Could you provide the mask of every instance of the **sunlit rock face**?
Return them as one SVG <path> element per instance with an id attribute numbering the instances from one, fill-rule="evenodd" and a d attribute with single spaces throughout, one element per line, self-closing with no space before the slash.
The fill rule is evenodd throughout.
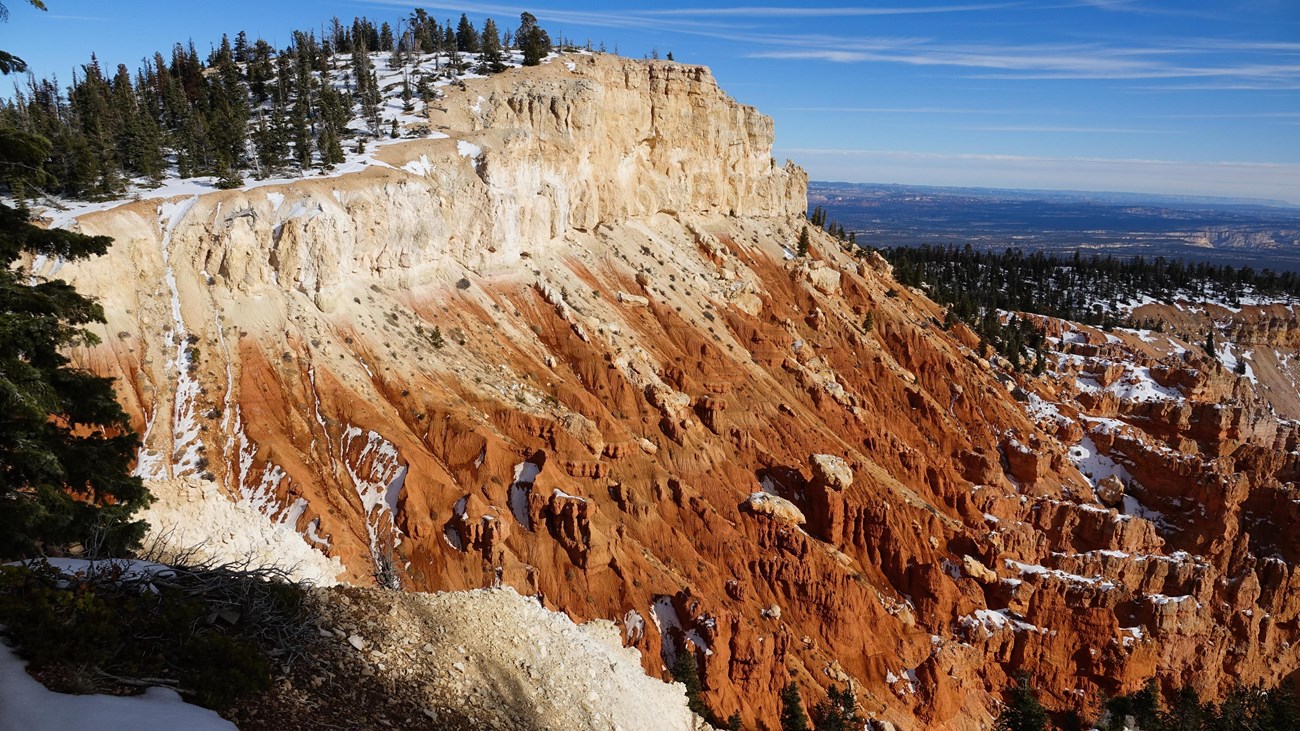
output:
<path id="1" fill-rule="evenodd" d="M 1233 379 L 1193 360 L 1161 361 L 1081 328 L 1084 340 L 1141 372 L 1062 359 L 1043 380 L 1008 376 L 976 354 L 977 339 L 961 325 L 945 332 L 941 307 L 896 282 L 881 259 L 855 256 L 814 229 L 810 259 L 794 256 L 804 221 L 806 174 L 771 160 L 772 121 L 724 95 L 703 67 L 579 55 L 452 88 L 431 113 L 430 126 L 448 137 L 390 144 L 363 171 L 297 183 L 131 203 L 80 218 L 79 229 L 117 239 L 108 256 L 58 273 L 101 300 L 108 318 L 97 347 L 76 352 L 77 361 L 111 377 L 144 442 L 137 471 L 166 488 L 172 518 L 235 533 L 221 500 L 236 503 L 256 539 L 211 541 L 273 554 L 284 541 L 322 558 L 311 574 L 420 591 L 508 585 L 578 619 L 613 619 L 654 676 L 682 652 L 694 652 L 710 705 L 721 718 L 739 711 L 747 727 L 776 723 L 780 687 L 798 681 L 810 706 L 830 684 L 851 685 L 865 713 L 904 728 L 986 728 L 1010 674 L 1025 669 L 1052 708 L 1087 708 L 1104 694 L 1134 690 L 1154 673 L 1214 698 L 1235 683 L 1276 682 L 1296 667 L 1293 541 L 1275 527 L 1295 512 L 1283 489 L 1296 473 L 1294 427 L 1277 421 Z M 1106 390 L 1138 372 L 1169 398 L 1140 401 L 1141 389 Z"/>

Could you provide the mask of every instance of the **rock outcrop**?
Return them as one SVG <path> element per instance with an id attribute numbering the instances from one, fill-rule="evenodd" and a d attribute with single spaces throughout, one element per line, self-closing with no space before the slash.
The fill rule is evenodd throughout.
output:
<path id="1" fill-rule="evenodd" d="M 791 258 L 804 221 L 806 175 L 771 159 L 772 120 L 726 97 L 703 67 L 585 55 L 471 82 L 445 96 L 429 124 L 449 137 L 389 144 L 364 171 L 285 185 L 134 202 L 80 217 L 79 228 L 117 239 L 106 257 L 59 272 L 103 303 L 102 345 L 75 353 L 79 362 L 118 380 L 120 397 L 144 438 L 139 474 L 238 503 L 343 567 L 341 579 L 424 591 L 507 585 L 575 618 L 613 620 L 648 672 L 661 677 L 680 652 L 693 653 L 710 707 L 722 719 L 737 711 L 747 727 L 774 726 L 780 688 L 795 679 L 810 704 L 831 683 L 852 687 L 866 715 L 908 729 L 986 729 L 1010 675 L 1028 671 L 1053 709 L 1089 708 L 1102 694 L 1135 690 L 1152 674 L 1215 699 L 1234 683 L 1275 683 L 1297 667 L 1295 542 L 1267 525 L 1297 513 L 1285 494 L 1297 471 L 1294 428 L 1264 415 L 1257 401 L 1214 402 L 1226 377 L 1190 358 L 1160 368 L 1114 350 L 1102 333 L 1067 342 L 1049 380 L 1018 380 L 978 355 L 968 329 L 942 330 L 939 306 L 895 281 L 879 257 L 858 257 L 814 229 L 808 258 Z M 1115 508 L 1095 502 L 1097 483 L 1122 465 L 1129 481 Z M 1142 400 L 1147 377 L 1179 399 Z"/>

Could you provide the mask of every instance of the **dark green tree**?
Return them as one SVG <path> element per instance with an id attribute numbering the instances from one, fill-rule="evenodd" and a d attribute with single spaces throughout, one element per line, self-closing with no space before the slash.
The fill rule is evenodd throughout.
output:
<path id="1" fill-rule="evenodd" d="M 695 658 L 693 653 L 681 650 L 677 654 L 671 669 L 673 678 L 685 686 L 689 709 L 694 713 L 702 718 L 709 718 L 709 710 L 703 698 L 703 688 L 698 675 Z"/>
<path id="2" fill-rule="evenodd" d="M 848 687 L 842 691 L 836 685 L 832 685 L 828 691 L 828 697 L 814 706 L 811 716 L 817 731 L 856 731 L 862 728 L 865 720 L 857 713 L 856 698 Z"/>
<path id="3" fill-rule="evenodd" d="M 804 709 L 797 684 L 791 682 L 785 686 L 781 693 L 782 710 L 780 717 L 780 731 L 811 731 L 808 717 Z"/>
<path id="4" fill-rule="evenodd" d="M 524 11 L 521 15 L 520 25 L 515 34 L 515 42 L 523 54 L 523 66 L 534 66 L 539 65 L 541 61 L 551 50 L 551 40 L 547 32 L 538 25 L 535 16 Z"/>
<path id="5" fill-rule="evenodd" d="M 480 44 L 478 32 L 469 20 L 466 14 L 463 13 L 455 30 L 456 50 L 462 53 L 478 53 L 480 50 Z"/>
<path id="6" fill-rule="evenodd" d="M 1158 728 L 1152 728 L 1152 731 L 1203 731 L 1209 716 L 1194 689 L 1190 688 L 1183 688 L 1176 695 L 1166 712 L 1158 715 Z M 1148 726 L 1156 725 L 1148 722 Z"/>
<path id="7" fill-rule="evenodd" d="M 797 255 L 800 257 L 804 257 L 808 256 L 810 249 L 810 237 L 808 228 L 805 226 L 802 230 L 797 243 Z"/>
<path id="8" fill-rule="evenodd" d="M 131 76 L 125 65 L 119 65 L 112 84 L 112 103 L 120 118 L 117 130 L 116 144 L 124 169 L 134 175 L 147 177 L 155 181 L 162 179 L 165 163 L 163 155 L 161 133 L 147 106 L 140 102 L 131 81 Z"/>
<path id="9" fill-rule="evenodd" d="M 55 229 L 44 229 L 29 223 L 26 211 L 0 204 L 0 557 L 26 557 L 55 546 L 90 541 L 93 535 L 108 551 L 119 552 L 138 544 L 144 525 L 130 517 L 150 499 L 141 481 L 129 472 L 138 442 L 115 396 L 111 381 L 73 367 L 62 351 L 70 346 L 94 344 L 97 339 L 85 326 L 105 320 L 101 308 L 65 282 L 34 277 L 16 266 L 27 255 L 75 261 L 104 253 L 112 240 Z M 39 166 L 50 153 L 51 143 L 43 137 L 0 128 L 0 170 L 15 166 Z"/>
<path id="10" fill-rule="evenodd" d="M 480 59 L 482 70 L 487 73 L 496 73 L 504 70 L 503 52 L 497 27 L 493 19 L 487 18 L 484 24 L 480 40 Z"/>
<path id="11" fill-rule="evenodd" d="M 1111 698 L 1106 704 L 1106 708 L 1113 722 L 1119 724 L 1125 723 L 1125 719 L 1130 718 L 1140 728 L 1149 728 L 1153 731 L 1160 730 L 1161 719 L 1160 706 L 1160 685 L 1151 677 L 1140 691 L 1130 695 Z"/>
<path id="12" fill-rule="evenodd" d="M 1006 705 L 996 721 L 995 728 L 999 731 L 1046 731 L 1048 727 L 1048 717 L 1046 711 L 1038 700 L 1036 692 L 1030 685 L 1028 676 L 1022 674 L 1010 691 Z"/>

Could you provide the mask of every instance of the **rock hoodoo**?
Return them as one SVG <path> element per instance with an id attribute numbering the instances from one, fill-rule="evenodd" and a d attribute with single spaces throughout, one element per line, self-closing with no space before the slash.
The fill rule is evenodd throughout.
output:
<path id="1" fill-rule="evenodd" d="M 75 354 L 81 363 L 118 379 L 119 394 L 144 439 L 138 472 L 205 498 L 177 502 L 195 516 L 226 500 L 341 570 L 340 579 L 423 590 L 509 586 L 575 618 L 613 620 L 651 675 L 664 676 L 677 653 L 694 652 L 710 708 L 722 718 L 738 711 L 748 728 L 776 723 L 779 689 L 794 679 L 811 699 L 832 683 L 850 685 L 869 717 L 907 729 L 985 729 L 1010 674 L 1026 669 L 1052 708 L 1084 707 L 1103 694 L 1135 690 L 1155 672 L 1214 699 L 1233 683 L 1275 683 L 1298 666 L 1296 543 L 1266 523 L 1297 514 L 1284 486 L 1296 474 L 1294 425 L 1277 421 L 1245 387 L 1191 359 L 1083 372 L 1097 358 L 1136 363 L 1133 347 L 1059 340 L 1061 361 L 1047 380 L 1020 384 L 977 355 L 969 331 L 941 329 L 942 309 L 894 280 L 878 258 L 856 256 L 814 229 L 808 258 L 793 257 L 806 208 L 804 171 L 771 160 L 772 120 L 726 97 L 703 67 L 582 55 L 451 87 L 428 123 L 447 137 L 389 144 L 360 172 L 281 185 L 133 202 L 80 217 L 75 226 L 117 239 L 106 257 L 59 273 L 103 303 L 102 345 Z M 1146 376 L 1179 398 L 1139 400 L 1125 383 Z M 1129 485 L 1117 497 L 1110 474 Z"/>

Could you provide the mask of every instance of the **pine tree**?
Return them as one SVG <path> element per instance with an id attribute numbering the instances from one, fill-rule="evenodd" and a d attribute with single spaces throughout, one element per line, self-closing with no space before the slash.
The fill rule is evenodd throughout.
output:
<path id="1" fill-rule="evenodd" d="M 7 75 L 11 73 L 27 71 L 26 63 L 20 58 L 4 51 L 0 51 L 0 74 Z M 39 10 L 47 10 L 42 0 L 26 0 L 26 2 Z M 0 21 L 7 20 L 8 14 L 7 8 L 3 2 L 0 2 Z"/>
<path id="2" fill-rule="evenodd" d="M 1217 349 L 1215 339 L 1215 335 L 1212 327 L 1207 333 L 1204 348 L 1207 353 L 1213 357 L 1217 357 Z"/>
<path id="3" fill-rule="evenodd" d="M 1159 714 L 1159 731 L 1201 731 L 1206 728 L 1206 724 L 1212 714 L 1207 712 L 1195 691 L 1190 688 L 1183 688 L 1177 694 L 1174 701 L 1170 706 L 1167 712 Z M 1231 694 L 1225 705 L 1231 704 L 1233 700 Z M 1250 707 L 1255 707 L 1255 703 L 1250 703 Z"/>
<path id="4" fill-rule="evenodd" d="M 523 54 L 523 66 L 534 66 L 539 65 L 541 61 L 551 50 L 551 41 L 549 35 L 537 23 L 535 16 L 524 11 L 521 15 L 520 25 L 515 34 L 516 43 Z"/>
<path id="5" fill-rule="evenodd" d="M 275 79 L 276 69 L 272 62 L 273 50 L 267 41 L 258 39 L 248 53 L 246 75 L 247 81 L 254 105 L 262 105 L 271 95 L 270 83 Z"/>
<path id="6" fill-rule="evenodd" d="M 703 688 L 698 675 L 694 654 L 683 650 L 678 652 L 671 669 L 674 680 L 684 685 L 688 702 L 688 708 L 697 715 L 703 718 L 709 718 L 709 710 L 703 698 Z"/>
<path id="7" fill-rule="evenodd" d="M 115 131 L 120 125 L 119 118 L 109 98 L 109 86 L 103 75 L 96 57 L 93 53 L 90 64 L 81 66 L 85 77 L 79 82 L 75 82 L 69 100 L 73 115 L 90 152 L 90 158 L 86 163 L 91 170 L 92 183 L 87 193 L 103 196 L 114 194 L 121 189 L 120 160 L 116 143 Z"/>
<path id="8" fill-rule="evenodd" d="M 782 711 L 780 717 L 780 731 L 811 731 L 807 715 L 803 707 L 798 688 L 796 684 L 792 682 L 785 686 L 781 693 Z"/>
<path id="9" fill-rule="evenodd" d="M 75 344 L 93 345 L 97 338 L 83 326 L 104 321 L 101 308 L 62 280 L 31 280 L 25 272 L 13 268 L 20 256 L 41 254 L 73 262 L 104 253 L 112 241 L 106 237 L 90 237 L 58 229 L 42 229 L 28 223 L 26 213 L 0 204 L 0 350 L 0 557 L 31 556 L 46 547 L 88 541 L 96 530 L 101 531 L 109 551 L 120 552 L 137 543 L 145 525 L 130 520 L 133 513 L 150 501 L 142 482 L 128 473 L 138 441 L 116 399 L 111 380 L 72 367 L 60 350 Z M 0 143 L 0 163 L 11 163 L 28 156 L 6 141 Z"/>
<path id="10" fill-rule="evenodd" d="M 299 63 L 295 67 L 293 89 L 293 102 L 289 112 L 289 125 L 295 161 L 301 170 L 305 170 L 312 166 L 312 132 L 309 122 L 311 114 L 311 92 L 312 76 L 304 64 Z M 287 62 L 281 62 L 280 67 L 280 83 L 286 86 L 284 94 L 288 94 Z"/>
<path id="11" fill-rule="evenodd" d="M 212 144 L 214 172 L 231 188 L 243 183 L 239 174 L 244 162 L 250 113 L 247 90 L 239 77 L 239 70 L 232 58 L 223 58 L 217 67 L 217 72 L 212 78 L 209 89 L 210 105 L 208 128 Z"/>
<path id="12" fill-rule="evenodd" d="M 448 58 L 447 65 L 455 73 L 463 72 L 464 68 L 461 68 L 460 61 L 460 54 L 456 49 L 456 35 L 455 30 L 452 30 L 450 17 L 446 25 L 442 27 L 442 51 L 447 53 Z"/>
<path id="13" fill-rule="evenodd" d="M 77 261 L 105 253 L 112 239 L 32 226 L 25 211 L 0 204 L 0 557 L 24 557 L 43 552 L 49 547 L 84 542 L 98 532 L 107 550 L 119 553 L 138 544 L 145 524 L 131 521 L 132 514 L 151 500 L 141 481 L 128 473 L 138 442 L 115 396 L 112 381 L 75 368 L 61 351 L 75 344 L 94 344 L 97 338 L 84 326 L 104 321 L 102 309 L 65 282 L 33 277 L 15 266 L 22 257 L 39 255 Z M 53 148 L 49 139 L 0 126 L 0 169 L 41 166 Z M 9 73 L 15 57 L 0 51 L 0 72 Z"/>
<path id="14" fill-rule="evenodd" d="M 466 14 L 463 13 L 460 19 L 455 32 L 456 50 L 461 53 L 478 53 L 480 50 L 480 42 L 478 32 L 469 20 Z"/>
<path id="15" fill-rule="evenodd" d="M 394 49 L 394 38 L 392 28 L 388 22 L 384 22 L 381 27 L 379 33 L 379 39 L 378 50 L 382 52 L 392 52 Z"/>
<path id="16" fill-rule="evenodd" d="M 165 163 L 163 155 L 161 133 L 147 106 L 139 102 L 136 91 L 132 86 L 130 74 L 125 65 L 119 65 L 112 87 L 112 103 L 120 118 L 117 134 L 116 144 L 125 170 L 135 175 L 144 176 L 156 181 L 161 179 Z"/>
<path id="17" fill-rule="evenodd" d="M 1046 731 L 1048 727 L 1048 719 L 1046 711 L 1038 700 L 1036 693 L 1030 685 L 1028 676 L 1021 675 L 1011 690 L 1007 704 L 996 720 L 995 727 L 998 731 Z"/>
<path id="18" fill-rule="evenodd" d="M 805 226 L 802 230 L 797 243 L 797 255 L 800 257 L 805 257 L 809 255 L 810 247 L 810 237 L 808 227 Z"/>
<path id="19" fill-rule="evenodd" d="M 815 706 L 812 713 L 812 718 L 818 731 L 855 731 L 863 726 L 864 720 L 857 712 L 856 699 L 850 689 L 840 690 L 836 685 L 832 685 L 829 690 L 827 698 Z"/>
<path id="20" fill-rule="evenodd" d="M 489 18 L 485 21 L 481 37 L 481 51 L 480 55 L 481 69 L 487 73 L 497 73 L 505 69 L 503 61 L 503 53 L 497 27 L 493 19 Z"/>

